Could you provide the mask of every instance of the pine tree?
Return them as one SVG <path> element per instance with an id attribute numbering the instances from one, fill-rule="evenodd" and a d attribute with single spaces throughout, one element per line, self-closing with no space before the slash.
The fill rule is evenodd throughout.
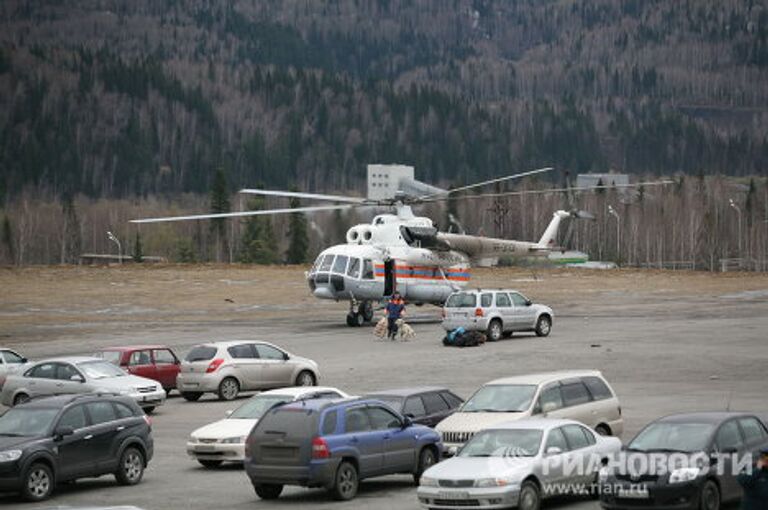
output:
<path id="1" fill-rule="evenodd" d="M 139 263 L 143 262 L 143 251 L 140 233 L 137 229 L 136 233 L 134 245 L 133 258 L 134 262 Z"/>
<path id="2" fill-rule="evenodd" d="M 2 234 L 3 243 L 5 246 L 9 261 L 14 264 L 15 260 L 15 253 L 11 223 L 9 218 L 6 214 L 3 221 Z"/>
<path id="3" fill-rule="evenodd" d="M 288 249 L 286 253 L 286 263 L 291 264 L 302 264 L 306 262 L 309 243 L 307 232 L 307 221 L 304 213 L 293 213 L 290 218 L 288 236 L 290 240 Z M 291 207 L 296 208 L 300 206 L 300 201 L 297 199 L 291 199 Z"/>
<path id="4" fill-rule="evenodd" d="M 241 263 L 264 264 L 273 264 L 277 263 L 279 259 L 277 251 L 277 245 L 271 221 L 268 217 L 262 216 L 254 216 L 247 219 L 241 243 L 241 250 L 239 255 L 239 259 Z M 257 210 L 262 208 L 262 199 L 252 199 L 248 205 L 250 210 Z"/>
<path id="5" fill-rule="evenodd" d="M 227 213 L 230 212 L 230 204 L 227 180 L 223 167 L 219 167 L 215 173 L 210 192 L 210 213 L 215 214 Z M 222 218 L 213 218 L 210 223 L 210 230 L 214 233 L 216 240 L 215 248 L 216 250 L 216 260 L 221 263 L 222 253 L 228 253 L 228 246 L 226 232 L 226 219 Z"/>

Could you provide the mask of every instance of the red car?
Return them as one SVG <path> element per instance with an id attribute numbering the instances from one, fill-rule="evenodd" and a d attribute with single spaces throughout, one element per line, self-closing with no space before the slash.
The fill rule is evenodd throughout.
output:
<path id="1" fill-rule="evenodd" d="M 176 388 L 176 379 L 180 369 L 180 361 L 173 351 L 168 346 L 156 345 L 137 345 L 133 346 L 115 347 L 104 348 L 93 355 L 100 357 L 119 366 L 131 374 L 155 380 L 161 384 L 167 393 Z"/>

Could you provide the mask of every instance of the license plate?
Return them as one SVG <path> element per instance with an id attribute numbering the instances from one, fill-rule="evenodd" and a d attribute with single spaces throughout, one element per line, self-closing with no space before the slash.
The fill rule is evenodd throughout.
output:
<path id="1" fill-rule="evenodd" d="M 456 499 L 463 500 L 469 498 L 469 492 L 455 491 L 457 492 L 451 491 L 439 491 L 438 496 L 439 499 Z"/>
<path id="2" fill-rule="evenodd" d="M 143 397 L 142 401 L 145 403 L 156 403 L 160 401 L 161 400 L 155 397 Z"/>
<path id="3" fill-rule="evenodd" d="M 183 383 L 183 387 L 188 388 L 186 387 L 193 388 L 194 388 L 198 386 L 200 384 L 196 383 Z"/>
<path id="4" fill-rule="evenodd" d="M 647 488 L 619 488 L 618 493 L 618 497 L 626 499 L 648 499 L 650 496 Z"/>

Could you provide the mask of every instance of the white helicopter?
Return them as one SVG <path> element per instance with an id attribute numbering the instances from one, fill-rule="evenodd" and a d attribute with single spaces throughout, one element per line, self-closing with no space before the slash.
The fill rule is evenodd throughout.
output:
<path id="1" fill-rule="evenodd" d="M 322 251 L 305 277 L 313 295 L 319 299 L 344 300 L 350 302 L 346 321 L 349 326 L 360 326 L 374 318 L 374 304 L 390 296 L 397 290 L 408 303 L 442 305 L 450 294 L 466 286 L 470 280 L 470 261 L 507 256 L 544 256 L 558 248 L 555 243 L 561 221 L 566 218 L 595 218 L 591 214 L 581 211 L 557 210 L 537 243 L 438 231 L 430 218 L 414 216 L 411 205 L 445 200 L 452 194 L 479 187 L 551 171 L 550 167 L 538 169 L 449 190 L 443 190 L 415 180 L 412 167 L 400 165 L 368 165 L 368 198 L 255 189 L 242 189 L 240 193 L 328 201 L 338 205 L 332 205 L 130 220 L 134 223 L 148 223 L 352 209 L 367 207 L 391 207 L 394 213 L 376 215 L 370 224 L 359 224 L 349 229 L 346 235 L 346 244 L 332 246 Z M 523 194 L 531 191 L 515 191 L 488 195 L 466 195 L 461 198 Z M 564 188 L 545 192 L 570 191 L 578 188 Z"/>

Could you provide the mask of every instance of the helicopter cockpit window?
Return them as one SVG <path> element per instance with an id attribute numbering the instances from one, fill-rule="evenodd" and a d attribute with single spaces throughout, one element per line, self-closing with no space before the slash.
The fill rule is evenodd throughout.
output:
<path id="1" fill-rule="evenodd" d="M 345 274 L 347 266 L 348 256 L 340 255 L 336 257 L 335 262 L 333 266 L 333 272 L 339 274 Z"/>
<path id="2" fill-rule="evenodd" d="M 352 258 L 350 261 L 347 272 L 347 274 L 349 277 L 357 279 L 360 275 L 360 259 L 356 258 Z"/>
<path id="3" fill-rule="evenodd" d="M 374 274 L 373 263 L 370 259 L 365 259 L 363 267 L 363 274 L 362 278 L 368 280 L 374 280 Z"/>
<path id="4" fill-rule="evenodd" d="M 311 272 L 312 273 L 316 273 L 319 269 L 324 258 L 324 255 L 319 255 L 313 265 Z"/>
<path id="5" fill-rule="evenodd" d="M 319 271 L 325 272 L 330 271 L 331 268 L 333 263 L 334 258 L 334 254 L 326 254 L 325 257 L 320 266 Z"/>

